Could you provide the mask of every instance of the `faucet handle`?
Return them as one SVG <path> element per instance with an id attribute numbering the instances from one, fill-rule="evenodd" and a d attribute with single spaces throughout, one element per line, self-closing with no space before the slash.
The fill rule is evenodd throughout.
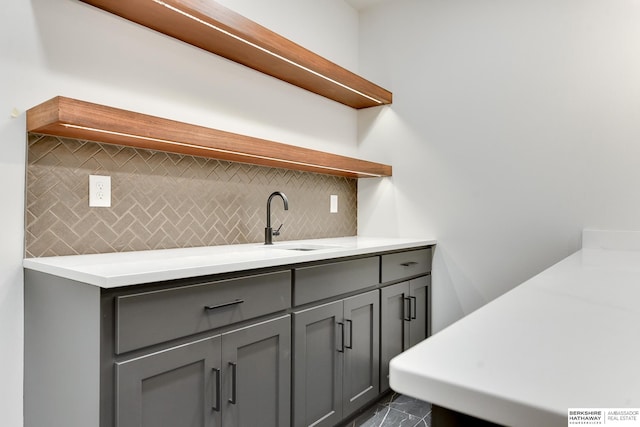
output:
<path id="1" fill-rule="evenodd" d="M 283 224 L 281 224 L 277 229 L 272 232 L 273 236 L 279 236 L 280 234 L 280 229 L 282 228 Z"/>

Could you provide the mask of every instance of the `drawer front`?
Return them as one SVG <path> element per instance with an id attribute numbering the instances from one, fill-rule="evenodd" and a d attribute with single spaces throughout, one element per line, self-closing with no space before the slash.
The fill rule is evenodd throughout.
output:
<path id="1" fill-rule="evenodd" d="M 227 325 L 289 308 L 291 303 L 291 274 L 289 270 L 279 272 L 156 291 L 116 297 L 116 353 L 121 353 Z"/>
<path id="2" fill-rule="evenodd" d="M 379 256 L 339 262 L 323 265 L 295 269 L 294 300 L 294 305 L 299 305 L 362 289 L 379 284 Z"/>
<path id="3" fill-rule="evenodd" d="M 426 273 L 431 271 L 432 253 L 432 249 L 428 248 L 385 255 L 381 256 L 381 278 L 383 283 L 391 281 L 398 280 Z"/>

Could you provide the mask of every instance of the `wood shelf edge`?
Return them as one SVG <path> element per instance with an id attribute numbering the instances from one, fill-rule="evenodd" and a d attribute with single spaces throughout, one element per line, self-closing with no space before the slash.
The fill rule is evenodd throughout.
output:
<path id="1" fill-rule="evenodd" d="M 191 0 L 80 0 L 86 3 L 233 61 L 356 109 L 392 104 L 391 92 L 285 38 L 212 0 L 203 1 Z M 238 40 L 246 40 L 249 44 Z"/>
<path id="2" fill-rule="evenodd" d="M 266 166 L 355 178 L 392 176 L 392 166 L 286 144 L 186 123 L 59 96 L 27 110 L 27 132 L 43 134 L 133 147 Z"/>

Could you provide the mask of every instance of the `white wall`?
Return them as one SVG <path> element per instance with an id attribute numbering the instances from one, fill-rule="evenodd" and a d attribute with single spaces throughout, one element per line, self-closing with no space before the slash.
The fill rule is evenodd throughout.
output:
<path id="1" fill-rule="evenodd" d="M 640 6 L 639 1 L 561 0 L 395 0 L 364 11 L 360 21 L 361 70 L 394 92 L 394 105 L 384 110 L 359 113 L 361 155 L 384 153 L 395 169 L 392 180 L 360 181 L 359 227 L 362 234 L 414 235 L 435 236 L 439 241 L 433 273 L 435 327 L 437 331 L 578 249 L 581 228 L 640 229 Z"/>
<path id="2" fill-rule="evenodd" d="M 293 144 L 354 156 L 357 151 L 357 114 L 354 110 L 146 29 L 75 0 L 31 0 L 6 3 L 0 16 L 0 166 L 0 223 L 2 227 L 0 243 L 0 410 L 0 426 L 11 427 L 22 426 L 23 292 L 22 278 L 25 153 L 25 110 L 57 95 L 61 95 Z M 262 2 L 243 2 L 239 0 L 226 0 L 225 4 L 248 11 L 255 7 L 250 17 L 346 67 L 354 69 L 357 63 L 357 13 L 340 0 L 301 2 L 297 0 L 269 0 L 269 8 L 261 7 Z M 17 118 L 10 117 L 14 107 L 19 113 Z"/>

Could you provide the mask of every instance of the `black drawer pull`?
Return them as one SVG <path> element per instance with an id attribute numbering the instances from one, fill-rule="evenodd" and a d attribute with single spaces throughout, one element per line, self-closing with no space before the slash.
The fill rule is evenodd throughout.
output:
<path id="1" fill-rule="evenodd" d="M 349 345 L 345 345 L 345 348 L 349 349 L 353 349 L 353 324 L 352 320 L 348 319 L 346 319 L 345 322 L 348 322 L 349 326 Z"/>
<path id="2" fill-rule="evenodd" d="M 340 326 L 340 330 L 341 338 L 340 337 L 341 348 L 336 350 L 339 351 L 337 352 L 344 353 L 345 349 L 345 326 L 343 322 L 337 322 L 337 326 L 338 324 Z"/>
<path id="3" fill-rule="evenodd" d="M 216 377 L 215 386 L 215 405 L 212 406 L 212 410 L 217 411 L 219 412 L 221 407 L 220 404 L 221 383 L 220 374 L 220 370 L 216 368 L 212 368 L 212 372 L 215 373 Z"/>
<path id="4" fill-rule="evenodd" d="M 229 302 L 219 304 L 215 305 L 209 305 L 204 307 L 205 310 L 213 310 L 217 309 L 234 305 L 240 304 L 244 302 L 244 300 L 240 299 L 236 299 L 236 300 Z"/>
<path id="5" fill-rule="evenodd" d="M 404 262 L 400 264 L 401 266 L 408 267 L 418 264 L 418 262 L 412 261 L 407 261 L 409 262 Z"/>
<path id="6" fill-rule="evenodd" d="M 233 362 L 229 362 L 230 367 L 231 365 L 232 373 L 232 381 L 231 388 L 232 386 L 231 394 L 231 398 L 227 401 L 232 404 L 237 404 L 237 364 Z"/>
<path id="7" fill-rule="evenodd" d="M 411 309 L 411 298 L 409 297 L 404 297 L 403 295 L 403 320 L 411 322 L 410 321 L 412 320 Z"/>

